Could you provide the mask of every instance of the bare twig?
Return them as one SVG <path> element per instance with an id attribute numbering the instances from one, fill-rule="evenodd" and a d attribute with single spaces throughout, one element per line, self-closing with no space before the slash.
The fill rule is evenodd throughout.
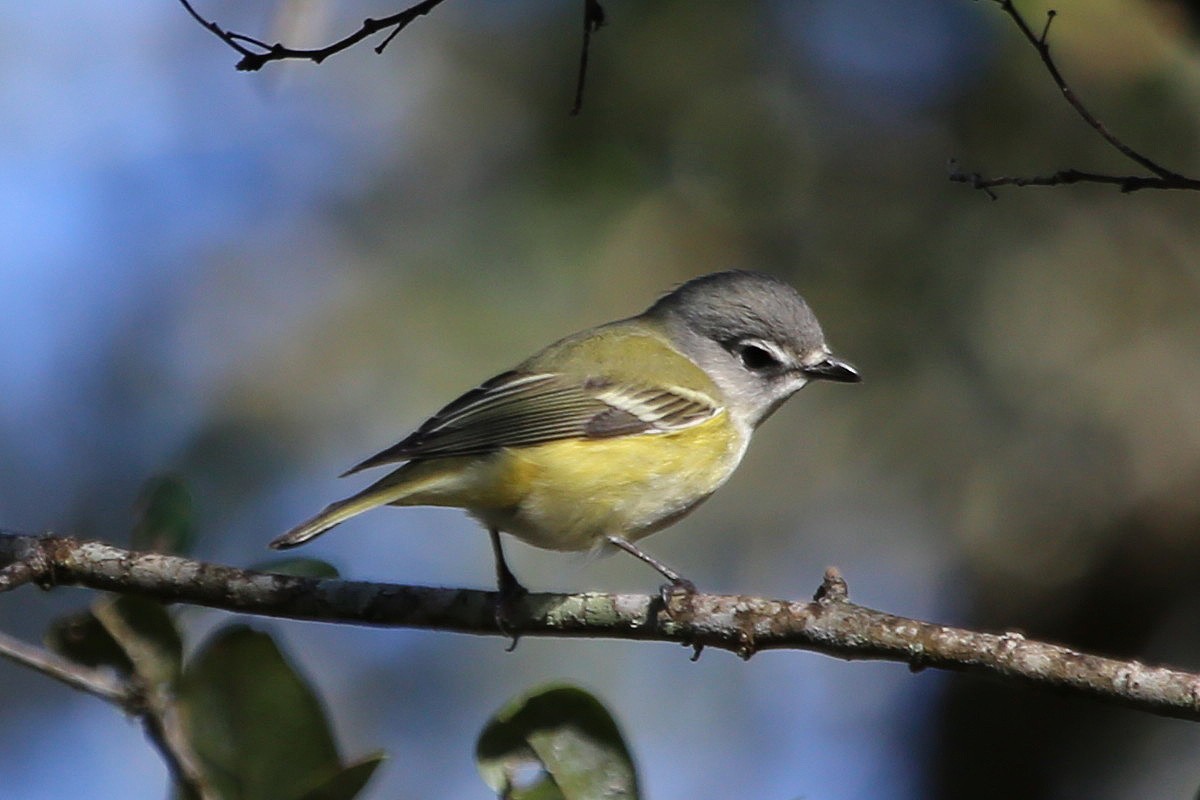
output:
<path id="1" fill-rule="evenodd" d="M 81 665 L 47 650 L 28 644 L 0 631 L 0 656 L 13 662 L 34 669 L 67 685 L 118 705 L 127 711 L 134 712 L 137 707 L 137 692 L 131 684 L 105 671 Z"/>
<path id="2" fill-rule="evenodd" d="M 1127 193 L 1144 189 L 1175 190 L 1183 189 L 1200 190 L 1200 180 L 1181 177 L 1177 179 L 1146 176 L 1118 176 L 1067 169 L 1040 176 L 1003 176 L 986 178 L 976 172 L 968 173 L 959 170 L 956 162 L 951 160 L 949 178 L 953 182 L 966 183 L 986 193 L 993 199 L 998 199 L 992 189 L 1003 186 L 1054 186 L 1081 183 L 1094 183 L 1116 185 L 1120 191 Z"/>
<path id="3" fill-rule="evenodd" d="M 505 621 L 510 631 L 527 636 L 648 640 L 729 650 L 745 658 L 765 649 L 806 649 L 849 660 L 869 659 L 899 661 L 917 669 L 929 667 L 988 674 L 1115 703 L 1160 715 L 1200 721 L 1200 675 L 1082 653 L 1057 645 L 1029 640 L 1016 633 L 990 634 L 900 617 L 850 603 L 840 576 L 830 572 L 813 602 L 783 601 L 744 596 L 672 595 L 669 609 L 658 596 L 618 594 L 533 594 L 505 604 Z M 39 579 L 253 614 L 348 624 L 421 628 L 485 635 L 504 635 L 495 624 L 499 597 L 495 592 L 406 586 L 264 574 L 165 555 L 132 552 L 100 543 L 54 537 L 32 538 L 0 535 L 0 553 L 5 552 L 4 538 L 31 541 L 44 552 L 46 569 Z"/>
<path id="4" fill-rule="evenodd" d="M 1187 177 L 1165 167 L 1131 147 L 1110 131 L 1082 102 L 1063 76 L 1051 53 L 1048 35 L 1057 12 L 1050 10 L 1040 34 L 1035 32 L 1011 0 L 991 0 L 1010 17 L 1022 35 L 1035 50 L 1050 76 L 1067 102 L 1085 122 L 1091 128 L 1123 156 L 1150 172 L 1152 176 L 1112 175 L 1073 169 L 1060 170 L 1051 174 L 1031 177 L 1008 177 L 986 178 L 977 173 L 964 173 L 953 167 L 949 177 L 952 181 L 970 184 L 974 188 L 984 191 L 993 199 L 997 198 L 992 188 L 1002 186 L 1054 186 L 1081 183 L 1095 183 L 1115 185 L 1124 193 L 1147 189 L 1171 189 L 1200 190 L 1200 180 Z"/>
<path id="5" fill-rule="evenodd" d="M 76 663 L 51 651 L 28 644 L 0 631 L 0 657 L 30 668 L 72 687 L 117 705 L 125 712 L 140 718 L 149 738 L 162 755 L 177 782 L 192 789 L 192 796 L 205 800 L 217 798 L 198 763 L 181 724 L 178 711 L 166 686 L 145 681 L 140 674 L 132 679 L 124 679 L 110 672 Z"/>
<path id="6" fill-rule="evenodd" d="M 382 42 L 374 48 L 376 53 L 381 53 L 398 33 L 419 17 L 429 13 L 445 0 L 423 0 L 403 11 L 379 19 L 367 18 L 359 29 L 343 38 L 323 47 L 311 49 L 300 49 L 288 47 L 280 43 L 270 44 L 249 36 L 224 29 L 215 22 L 205 18 L 197 12 L 189 0 L 179 0 L 192 18 L 242 56 L 236 65 L 237 69 L 243 71 L 257 71 L 270 62 L 288 59 L 309 60 L 318 65 L 329 56 L 347 49 L 361 41 L 384 30 L 392 29 Z"/>
<path id="7" fill-rule="evenodd" d="M 176 668 L 167 654 L 131 626 L 126 618 L 118 612 L 115 603 L 101 601 L 93 605 L 92 613 L 125 654 L 133 668 L 133 682 L 141 688 L 138 707 L 130 709 L 140 717 L 147 736 L 162 755 L 175 781 L 190 790 L 190 796 L 205 800 L 219 800 L 219 796 L 208 779 L 190 742 L 175 699 L 174 684 Z"/>
<path id="8" fill-rule="evenodd" d="M 591 35 L 601 28 L 605 21 L 605 12 L 598 0 L 584 0 L 583 34 L 578 75 L 574 103 L 570 113 L 574 116 L 579 114 L 582 109 L 583 100 L 590 48 Z"/>
<path id="9" fill-rule="evenodd" d="M 205 800 L 221 800 L 221 796 L 216 790 L 205 774 L 185 732 L 178 706 L 163 691 L 153 693 L 163 696 L 161 700 L 155 700 L 150 708 L 140 716 L 147 736 L 162 756 L 176 784 L 190 789 L 189 796 Z"/>

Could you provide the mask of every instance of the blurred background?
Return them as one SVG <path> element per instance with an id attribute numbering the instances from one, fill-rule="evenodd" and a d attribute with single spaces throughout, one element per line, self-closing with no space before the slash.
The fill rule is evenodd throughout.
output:
<path id="1" fill-rule="evenodd" d="M 1061 168 L 1131 171 L 1063 102 L 1033 52 L 995 5 L 967 0 L 815 0 L 750 4 L 605 1 L 610 23 L 595 37 L 583 115 L 569 118 L 578 56 L 581 3 L 452 1 L 404 31 L 381 57 L 363 45 L 328 60 L 235 72 L 236 55 L 194 23 L 176 3 L 91 5 L 57 0 L 6 7 L 0 57 L 0 527 L 126 542 L 138 489 L 152 474 L 177 473 L 191 486 L 201 523 L 197 557 L 241 565 L 263 560 L 268 539 L 363 483 L 336 474 L 401 437 L 443 403 L 558 336 L 640 310 L 667 287 L 700 273 L 735 266 L 766 270 L 792 281 L 814 307 L 834 348 L 862 370 L 862 386 L 812 385 L 769 421 L 731 483 L 690 518 L 646 543 L 705 590 L 801 599 L 813 593 L 827 564 L 841 567 L 856 601 L 903 615 L 1040 637 L 1103 653 L 1200 670 L 1200 229 L 1196 195 L 1078 187 L 1000 191 L 999 201 L 947 180 L 949 158 L 987 174 L 1042 174 Z M 498 638 L 260 620 L 325 696 L 348 757 L 387 749 L 371 798 L 488 797 L 471 757 L 477 731 L 500 704 L 543 680 L 566 679 L 596 692 L 624 726 L 649 798 L 1191 798 L 1200 784 L 1200 727 L 977 678 L 784 651 L 739 659 L 649 643 L 524 640 L 512 654 Z M 1199 174 L 1200 68 L 1192 8 L 1163 0 L 1062 0 L 1049 38 L 1064 72 L 1093 111 L 1130 144 L 1178 171 Z M 137 726 L 113 708 L 28 671 L 0 662 L 0 780 L 9 798 L 164 797 L 167 772 Z M 307 549 L 353 578 L 481 588 L 493 585 L 487 537 L 460 511 L 386 508 L 356 519 Z M 296 44 L 322 45 L 399 3 L 201 2 L 198 9 L 232 30 Z M 627 557 L 590 559 L 510 546 L 510 563 L 532 590 L 655 590 L 659 577 Z M 84 591 L 25 589 L 0 599 L 2 630 L 36 641 L 51 618 L 87 603 Z M 185 609 L 191 647 L 228 615 Z M 1019 3 L 1040 28 L 1046 4 Z"/>

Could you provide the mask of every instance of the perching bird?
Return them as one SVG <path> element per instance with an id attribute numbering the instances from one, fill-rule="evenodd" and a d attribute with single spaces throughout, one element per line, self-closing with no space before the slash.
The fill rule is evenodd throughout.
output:
<path id="1" fill-rule="evenodd" d="M 793 287 L 769 275 L 745 271 L 726 271 L 694 278 L 665 295 L 640 315 L 592 328 L 562 339 L 448 404 L 402 441 L 352 467 L 345 475 L 389 464 L 404 463 L 355 495 L 337 502 L 271 542 L 274 549 L 298 546 L 357 514 L 382 505 L 462 507 L 483 523 L 492 539 L 501 593 L 509 595 L 522 590 L 504 561 L 499 531 L 541 548 L 572 552 L 613 545 L 647 562 L 677 586 L 691 587 L 678 573 L 640 550 L 635 542 L 678 521 L 725 483 L 739 464 L 756 427 L 810 380 L 860 381 L 857 370 L 831 354 L 815 316 Z"/>

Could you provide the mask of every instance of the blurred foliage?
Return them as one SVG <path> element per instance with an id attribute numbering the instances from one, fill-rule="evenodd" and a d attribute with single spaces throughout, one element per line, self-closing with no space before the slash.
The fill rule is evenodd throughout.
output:
<path id="1" fill-rule="evenodd" d="M 342 763 L 323 705 L 305 680 L 289 665 L 270 636 L 241 625 L 228 625 L 211 637 L 190 661 L 179 683 L 178 698 L 191 743 L 205 766 L 205 772 L 222 797 L 231 800 L 344 800 L 357 796 L 384 757 L 378 753 L 349 764 Z"/>
<path id="2" fill-rule="evenodd" d="M 204 780 L 220 800 L 347 800 L 359 796 L 384 757 L 377 753 L 350 763 L 343 763 L 322 704 L 306 680 L 291 667 L 270 635 L 236 624 L 219 627 L 184 665 L 184 643 L 178 624 L 162 603 L 146 598 L 122 595 L 97 598 L 90 609 L 53 621 L 45 636 L 49 648 L 88 667 L 107 667 L 172 707 L 168 710 L 154 708 L 151 701 L 145 713 L 167 716 L 179 722 L 158 720 L 157 726 L 181 725 L 181 735 L 172 740 L 192 749 L 185 759 L 201 764 Z M 133 535 L 133 547 L 160 552 L 178 552 L 194 541 L 193 511 L 190 494 L 180 478 L 168 477 L 151 480 L 143 489 Z M 266 566 L 280 573 L 336 578 L 336 569 L 317 559 L 277 559 Z M 174 795 L 182 800 L 194 800 L 192 790 L 177 784 Z M 174 746 L 165 735 L 160 747 Z"/>
<path id="3" fill-rule="evenodd" d="M 49 647 L 75 661 L 93 667 L 106 666 L 169 699 L 182 722 L 185 740 L 199 758 L 205 778 L 222 800 L 349 800 L 359 795 L 384 757 L 378 753 L 351 763 L 342 763 L 321 703 L 309 686 L 285 660 L 270 636 L 237 624 L 223 627 L 182 667 L 182 641 L 174 623 L 160 602 L 132 596 L 100 598 L 91 610 L 54 623 L 47 636 Z M 176 797 L 191 798 L 193 794 L 177 786 Z"/>
<path id="4" fill-rule="evenodd" d="M 626 744 L 611 714 L 594 696 L 576 686 L 548 685 L 534 689 L 510 701 L 496 713 L 481 732 L 476 747 L 477 764 L 485 781 L 503 800 L 602 800 L 606 798 L 633 800 L 639 797 L 636 771 Z"/>
<path id="5" fill-rule="evenodd" d="M 195 538 L 195 528 L 191 494 L 180 477 L 174 476 L 159 476 L 148 481 L 144 486 L 135 508 L 137 517 L 130 542 L 130 549 L 182 555 L 189 553 Z"/>
<path id="6" fill-rule="evenodd" d="M 169 699 L 184 729 L 184 740 L 203 766 L 203 777 L 216 796 L 226 800 L 349 800 L 359 796 L 384 758 L 380 752 L 350 763 L 343 763 L 321 700 L 284 657 L 270 635 L 239 624 L 223 626 L 183 666 L 181 635 L 161 602 L 133 596 L 99 598 L 92 609 L 57 621 L 46 634 L 49 647 L 74 661 L 92 667 L 106 666 Z M 490 719 L 478 738 L 476 753 L 479 769 L 488 785 L 506 800 L 591 800 L 639 797 L 636 773 L 628 748 L 611 714 L 595 697 L 576 687 L 548 684 L 510 701 Z M 175 798 L 194 800 L 193 792 L 176 784 Z M 313 565 L 296 559 L 295 567 L 305 574 Z"/>

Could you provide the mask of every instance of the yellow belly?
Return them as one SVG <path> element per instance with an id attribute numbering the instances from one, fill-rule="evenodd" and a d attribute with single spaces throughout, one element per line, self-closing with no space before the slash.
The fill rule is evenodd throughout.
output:
<path id="1" fill-rule="evenodd" d="M 606 535 L 617 535 L 635 541 L 678 520 L 723 484 L 741 460 L 749 437 L 740 433 L 724 412 L 703 423 L 675 432 L 600 439 L 563 440 L 516 450 L 502 450 L 489 456 L 416 462 L 404 468 L 422 488 L 395 502 L 399 505 L 445 505 L 465 508 L 486 525 L 503 530 L 532 545 L 555 550 L 587 550 L 601 542 Z"/>

